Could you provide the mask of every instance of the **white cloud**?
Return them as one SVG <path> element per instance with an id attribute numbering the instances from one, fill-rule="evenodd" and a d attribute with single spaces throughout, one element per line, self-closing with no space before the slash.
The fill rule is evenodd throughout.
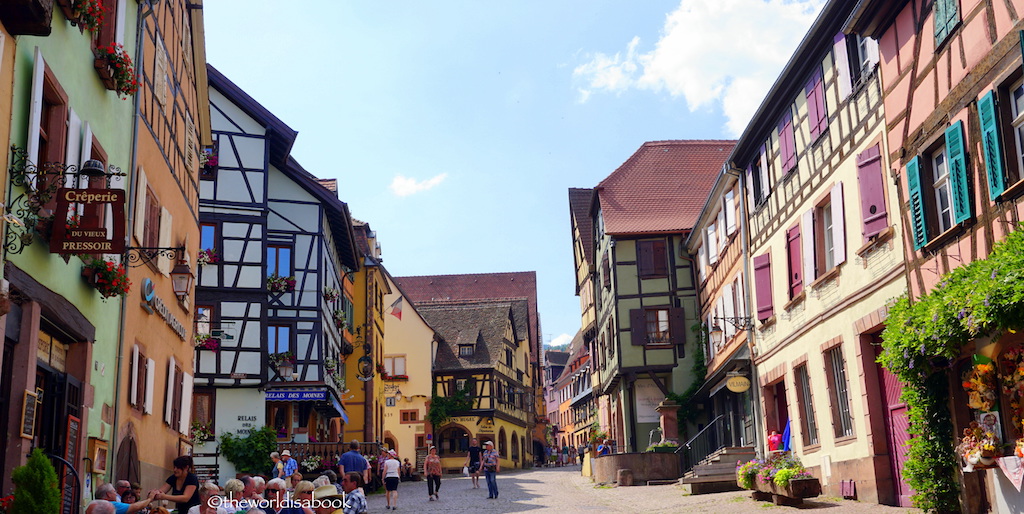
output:
<path id="1" fill-rule="evenodd" d="M 609 56 L 600 52 L 584 55 L 590 60 L 574 68 L 574 77 L 586 84 L 579 88 L 581 103 L 587 101 L 597 89 L 619 94 L 631 88 L 665 92 L 674 97 L 683 97 L 691 111 L 712 106 L 720 107 L 727 118 L 726 130 L 736 136 L 742 131 L 823 5 L 825 0 L 723 0 L 696 2 L 683 0 L 675 11 L 667 15 L 660 38 L 649 52 L 638 52 L 640 40 L 635 36 L 627 45 L 625 51 Z"/>
<path id="2" fill-rule="evenodd" d="M 389 187 L 395 195 L 403 197 L 431 189 L 438 185 L 446 179 L 448 173 L 441 173 L 429 179 L 422 181 L 400 175 L 395 176 Z"/>
<path id="3" fill-rule="evenodd" d="M 573 336 L 568 334 L 563 333 L 557 336 L 547 343 L 547 346 L 559 346 L 567 344 L 572 340 Z"/>

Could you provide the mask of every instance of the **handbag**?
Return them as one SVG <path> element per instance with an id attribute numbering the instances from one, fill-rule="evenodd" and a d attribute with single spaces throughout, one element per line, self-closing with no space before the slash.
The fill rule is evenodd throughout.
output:
<path id="1" fill-rule="evenodd" d="M 468 467 L 464 466 L 462 470 L 464 476 L 469 476 L 469 471 Z"/>

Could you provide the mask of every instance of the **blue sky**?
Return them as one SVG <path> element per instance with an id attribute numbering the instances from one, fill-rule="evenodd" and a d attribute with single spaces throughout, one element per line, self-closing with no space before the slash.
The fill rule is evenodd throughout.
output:
<path id="1" fill-rule="evenodd" d="M 284 4 L 279 1 L 253 0 L 244 2 L 204 2 L 208 61 L 299 133 L 292 155 L 312 174 L 339 180 L 339 195 L 356 218 L 369 222 L 378 235 L 386 268 L 395 276 L 536 270 L 544 342 L 565 343 L 579 328 L 579 301 L 575 295 L 567 193 L 568 187 L 592 187 L 613 171 L 647 140 L 736 138 L 824 3 L 820 0 L 587 0 L 491 2 L 475 1 L 304 1 Z"/>

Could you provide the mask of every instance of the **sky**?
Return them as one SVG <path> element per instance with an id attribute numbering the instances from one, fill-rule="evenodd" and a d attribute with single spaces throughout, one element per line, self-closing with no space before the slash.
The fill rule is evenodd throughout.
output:
<path id="1" fill-rule="evenodd" d="M 283 3 L 278 0 L 204 1 L 207 61 L 299 133 L 291 154 L 309 171 L 322 178 L 338 178 L 339 198 L 348 203 L 352 214 L 376 230 L 385 266 L 393 276 L 536 271 L 543 342 L 556 345 L 568 342 L 580 328 L 580 307 L 576 294 L 567 188 L 592 188 L 629 158 L 645 141 L 680 139 L 730 139 L 738 137 L 822 7 L 825 0 L 518 0 L 513 2 L 320 0 Z"/>

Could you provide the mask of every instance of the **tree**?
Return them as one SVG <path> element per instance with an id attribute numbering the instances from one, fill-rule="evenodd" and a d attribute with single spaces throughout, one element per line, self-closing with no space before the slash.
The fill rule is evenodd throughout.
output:
<path id="1" fill-rule="evenodd" d="M 56 514 L 60 511 L 61 501 L 61 493 L 56 472 L 49 459 L 40 449 L 36 448 L 31 453 L 25 465 L 15 468 L 12 474 L 12 480 L 15 486 L 14 497 L 11 514 Z"/>

